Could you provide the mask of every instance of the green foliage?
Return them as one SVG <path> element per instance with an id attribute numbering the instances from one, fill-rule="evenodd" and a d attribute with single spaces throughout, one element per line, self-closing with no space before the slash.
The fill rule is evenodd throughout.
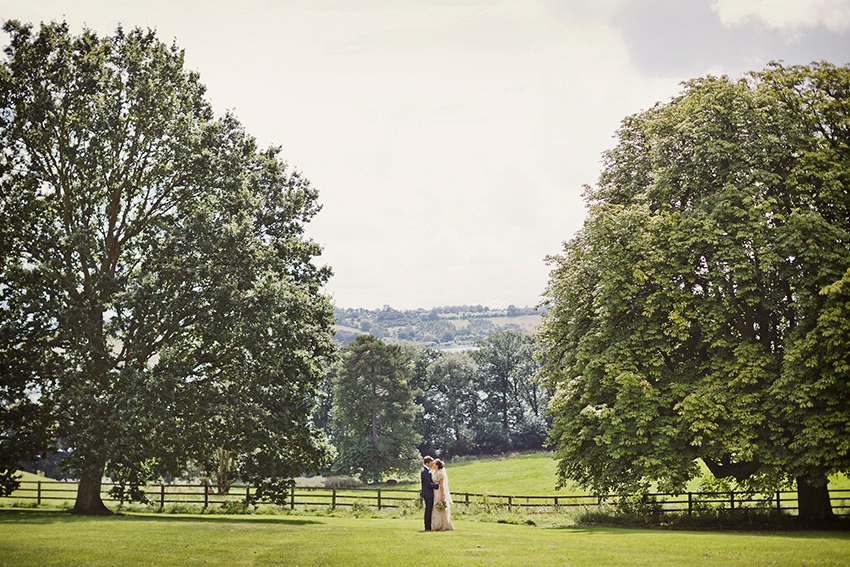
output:
<path id="1" fill-rule="evenodd" d="M 432 422 L 431 433 L 427 441 L 428 446 L 440 448 L 439 455 L 443 458 L 453 455 L 462 455 L 474 452 L 477 448 L 476 429 L 480 411 L 477 385 L 479 370 L 474 358 L 467 352 L 448 353 L 428 365 L 426 372 L 426 385 L 423 397 L 428 400 L 429 409 L 428 416 Z"/>
<path id="2" fill-rule="evenodd" d="M 329 489 L 340 488 L 358 488 L 363 486 L 363 482 L 357 478 L 333 476 L 324 480 L 324 487 Z"/>
<path id="3" fill-rule="evenodd" d="M 333 398 L 332 421 L 333 441 L 339 453 L 334 465 L 335 470 L 344 474 L 358 474 L 364 482 L 377 482 L 386 474 L 398 473 L 405 474 L 417 469 L 419 456 L 415 448 L 420 436 L 412 429 L 417 408 L 413 403 L 414 392 L 410 384 L 411 360 L 407 351 L 398 345 L 389 345 L 372 335 L 361 335 L 343 351 L 340 366 L 335 375 Z"/>
<path id="4" fill-rule="evenodd" d="M 537 450 L 543 446 L 548 425 L 545 409 L 549 395 L 536 381 L 537 364 L 535 357 L 536 346 L 533 335 L 513 330 L 494 332 L 477 342 L 474 349 L 454 353 L 411 347 L 414 364 L 413 381 L 418 391 L 415 401 L 423 410 L 417 417 L 416 429 L 424 436 L 418 450 L 422 453 L 443 458 L 466 454 L 498 453 L 514 450 Z"/>
<path id="5" fill-rule="evenodd" d="M 550 394 L 537 383 L 538 364 L 535 355 L 537 345 L 533 335 L 514 331 L 498 331 L 476 342 L 477 349 L 472 354 L 479 367 L 479 382 L 477 388 L 480 393 L 480 407 L 477 419 L 477 443 L 479 451 L 486 453 L 497 453 L 512 450 L 538 449 L 543 446 L 548 428 L 548 423 L 544 415 Z"/>
<path id="6" fill-rule="evenodd" d="M 420 446 L 420 452 L 444 458 L 454 455 L 472 453 L 477 449 L 476 428 L 479 411 L 477 383 L 478 379 L 478 367 L 471 355 L 467 352 L 441 354 L 433 351 L 421 351 L 419 357 L 422 368 L 415 372 L 416 385 L 419 391 L 415 401 L 424 409 L 417 417 L 417 429 L 423 436 Z"/>
<path id="7" fill-rule="evenodd" d="M 215 120 L 197 73 L 184 70 L 183 52 L 158 41 L 153 31 L 118 29 L 112 37 L 99 37 L 89 30 L 73 37 L 64 23 L 43 24 L 38 30 L 11 20 L 3 27 L 11 37 L 0 73 L 0 334 L 2 470 L 13 470 L 16 461 L 32 458 L 62 439 L 69 449 L 65 464 L 82 478 L 78 511 L 104 509 L 97 496 L 104 471 L 128 488 L 124 494 L 165 473 L 177 474 L 191 461 L 211 471 L 216 450 L 235 453 L 234 471 L 263 497 L 280 498 L 290 478 L 326 462 L 329 449 L 313 427 L 306 426 L 319 382 L 332 355 L 332 305 L 319 291 L 331 272 L 312 263 L 321 249 L 303 236 L 304 226 L 319 210 L 316 190 L 280 159 L 278 149 L 261 150 L 231 114 Z"/>
<path id="8" fill-rule="evenodd" d="M 773 66 L 742 81 L 711 77 L 689 81 L 680 97 L 623 120 L 616 147 L 607 154 L 598 186 L 587 190 L 589 214 L 583 228 L 551 262 L 553 269 L 546 294 L 549 308 L 540 333 L 548 384 L 554 389 L 552 442 L 557 445 L 560 480 L 573 479 L 597 492 L 639 492 L 656 480 L 662 490 L 679 490 L 699 473 L 694 460 L 701 457 L 717 476 L 731 476 L 745 484 L 770 489 L 796 480 L 799 487 L 824 487 L 827 475 L 850 469 L 850 399 L 848 269 L 850 265 L 850 131 L 850 68 L 825 63 L 793 67 Z"/>
<path id="9" fill-rule="evenodd" d="M 695 503 L 691 512 L 661 513 L 655 506 L 630 503 L 610 507 L 583 511 L 575 516 L 575 526 L 613 526 L 651 528 L 700 529 L 742 531 L 792 530 L 800 527 L 795 517 L 789 516 L 770 508 L 738 508 L 731 510 L 727 508 L 721 509 Z"/>
<path id="10" fill-rule="evenodd" d="M 388 307 L 375 311 L 360 309 L 337 309 L 338 323 L 349 329 L 365 326 L 375 332 L 375 325 L 387 325 L 391 328 L 419 329 L 435 325 L 449 326 L 468 331 L 463 340 L 468 341 L 481 337 L 462 352 L 445 352 L 422 344 L 436 345 L 441 342 L 427 340 L 418 334 L 391 336 L 393 341 L 401 339 L 413 361 L 412 383 L 415 391 L 415 403 L 423 409 L 416 415 L 415 428 L 422 438 L 417 447 L 422 455 L 428 454 L 445 458 L 458 455 L 541 449 L 544 443 L 549 422 L 545 412 L 550 393 L 537 382 L 534 336 L 524 331 L 522 325 L 511 323 L 512 329 L 497 331 L 490 321 L 530 319 L 532 328 L 539 317 L 531 310 L 512 307 L 506 310 L 467 307 L 398 311 Z M 314 413 L 314 422 L 329 429 L 330 408 L 333 404 L 331 394 L 321 401 Z M 363 450 L 367 455 L 368 443 Z M 333 377 L 329 373 L 326 383 Z"/>
<path id="11" fill-rule="evenodd" d="M 111 498 L 118 500 L 120 504 L 127 502 L 138 502 L 144 504 L 149 504 L 153 502 L 147 497 L 144 487 L 124 485 L 120 484 L 112 487 L 108 492 Z"/>

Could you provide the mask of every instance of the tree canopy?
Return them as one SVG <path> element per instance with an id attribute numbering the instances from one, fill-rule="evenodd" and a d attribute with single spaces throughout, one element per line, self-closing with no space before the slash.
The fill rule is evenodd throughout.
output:
<path id="1" fill-rule="evenodd" d="M 11 38 L 0 71 L 0 374 L 0 439 L 4 490 L 13 488 L 15 463 L 52 447 L 60 438 L 69 455 L 65 462 L 81 479 L 76 512 L 106 512 L 100 498 L 100 480 L 105 472 L 129 488 L 166 473 L 177 473 L 189 462 L 212 468 L 216 453 L 233 454 L 237 475 L 255 487 L 258 498 L 280 499 L 293 475 L 322 466 L 329 454 L 325 443 L 309 423 L 315 393 L 334 350 L 332 338 L 333 308 L 321 290 L 331 271 L 313 263 L 321 249 L 304 235 L 305 224 L 318 212 L 317 193 L 305 178 L 282 161 L 276 148 L 260 149 L 233 115 L 215 118 L 197 73 L 185 70 L 182 50 L 158 41 L 153 31 L 119 29 L 108 38 L 88 30 L 73 36 L 65 23 L 43 24 L 39 29 L 11 20 L 3 26 Z"/>
<path id="2" fill-rule="evenodd" d="M 540 331 L 548 383 L 558 391 L 551 405 L 554 421 L 550 439 L 556 444 L 560 480 L 573 479 L 599 492 L 639 490 L 658 480 L 665 489 L 680 490 L 699 472 L 695 459 L 702 459 L 717 477 L 730 477 L 751 488 L 773 488 L 796 481 L 804 520 L 830 516 L 826 476 L 850 468 L 850 248 L 850 68 L 820 63 L 807 66 L 774 65 L 738 81 L 712 76 L 688 81 L 680 96 L 623 120 L 616 146 L 606 154 L 598 185 L 585 191 L 590 212 L 583 227 L 551 261 L 553 268 L 546 294 L 549 310 Z"/>
<path id="3" fill-rule="evenodd" d="M 424 436 L 419 446 L 419 452 L 443 458 L 468 454 L 487 454 L 540 449 L 544 446 L 549 422 L 545 412 L 550 393 L 538 381 L 538 363 L 535 358 L 536 346 L 533 334 L 508 330 L 494 332 L 476 342 L 474 349 L 448 353 L 425 348 L 415 351 L 413 380 L 417 391 L 415 402 L 423 408 L 417 416 L 416 430 Z"/>
<path id="4" fill-rule="evenodd" d="M 414 363 L 424 363 L 420 369 L 416 367 L 414 377 L 418 392 L 415 400 L 423 409 L 417 416 L 416 429 L 422 436 L 420 452 L 444 459 L 451 456 L 477 453 L 480 417 L 480 398 L 478 388 L 479 368 L 468 351 L 445 353 L 424 349 L 414 359 Z"/>
<path id="5" fill-rule="evenodd" d="M 347 474 L 358 474 L 364 482 L 379 482 L 384 475 L 396 473 L 406 474 L 416 470 L 420 458 L 415 447 L 421 436 L 413 428 L 415 415 L 419 409 L 413 402 L 414 392 L 410 382 L 412 369 L 410 353 L 400 345 L 390 345 L 371 335 L 360 335 L 343 350 L 339 367 L 334 376 L 332 418 L 333 441 L 340 454 L 334 464 L 335 470 Z"/>
<path id="6" fill-rule="evenodd" d="M 478 388 L 481 398 L 478 422 L 479 438 L 479 447 L 486 452 L 535 449 L 543 446 L 549 425 L 544 416 L 544 410 L 548 401 L 548 392 L 537 383 L 538 364 L 535 358 L 537 347 L 534 335 L 509 330 L 495 332 L 476 342 L 477 349 L 471 353 L 479 368 L 479 379 Z"/>

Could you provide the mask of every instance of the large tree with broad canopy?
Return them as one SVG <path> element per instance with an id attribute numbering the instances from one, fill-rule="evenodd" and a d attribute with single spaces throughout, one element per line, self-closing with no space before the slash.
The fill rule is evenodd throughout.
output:
<path id="1" fill-rule="evenodd" d="M 364 334 L 359 336 L 342 350 L 339 366 L 333 378 L 332 437 L 339 454 L 333 465 L 336 471 L 345 474 L 358 474 L 364 482 L 379 482 L 384 476 L 392 474 L 407 474 L 415 472 L 420 462 L 416 445 L 422 440 L 414 428 L 416 414 L 422 409 L 414 403 L 415 392 L 411 384 L 412 366 L 412 353 L 409 348 L 396 344 L 388 344 L 373 335 Z"/>
<path id="2" fill-rule="evenodd" d="M 584 226 L 555 258 L 546 294 L 549 310 L 539 334 L 545 350 L 545 375 L 557 393 L 550 406 L 555 420 L 550 438 L 557 448 L 560 480 L 573 479 L 599 492 L 643 490 L 654 480 L 667 490 L 680 491 L 699 473 L 698 458 L 718 477 L 732 477 L 745 487 L 768 490 L 797 483 L 800 518 L 819 521 L 832 515 L 826 484 L 829 475 L 850 469 L 850 68 L 821 63 L 806 66 L 772 65 L 741 80 L 709 76 L 687 82 L 680 96 L 623 120 L 616 146 L 606 154 L 598 185 L 586 190 L 589 212 Z"/>
<path id="3" fill-rule="evenodd" d="M 255 497 L 279 500 L 299 472 L 323 466 L 329 454 L 326 443 L 308 423 L 316 390 L 332 353 L 333 307 L 320 290 L 331 272 L 313 262 L 321 249 L 304 236 L 305 224 L 318 212 L 317 192 L 279 157 L 279 149 L 261 149 L 231 114 L 215 119 L 197 74 L 184 69 L 183 51 L 158 41 L 153 31 L 119 29 L 108 38 L 87 30 L 75 36 L 64 22 L 31 26 L 11 20 L 3 25 L 10 39 L 0 71 L 0 457 L 4 493 L 15 487 L 15 464 L 62 441 L 69 454 L 65 462 L 80 479 L 75 512 L 108 513 L 99 493 L 104 474 L 118 480 L 125 497 L 140 485 L 192 463 L 212 471 L 216 454 L 228 454 L 237 475 L 255 487 Z"/>

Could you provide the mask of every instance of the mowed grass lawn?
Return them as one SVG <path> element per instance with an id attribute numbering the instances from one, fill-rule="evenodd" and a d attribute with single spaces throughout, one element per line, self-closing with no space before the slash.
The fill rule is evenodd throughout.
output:
<path id="1" fill-rule="evenodd" d="M 0 509 L 0 566 L 155 565 L 259 565 L 407 565 L 435 560 L 441 565 L 508 565 L 515 566 L 582 565 L 850 565 L 850 533 L 809 531 L 791 532 L 733 532 L 569 527 L 549 528 L 544 521 L 535 526 L 496 523 L 497 516 L 457 516 L 455 533 L 424 533 L 419 517 L 367 518 L 308 515 L 208 515 L 127 513 L 111 517 L 77 517 L 57 509 Z M 448 465 L 454 491 L 495 494 L 566 494 L 573 490 L 554 491 L 555 463 L 548 452 L 472 459 L 458 459 Z M 831 481 L 832 488 L 850 488 L 850 482 L 840 475 Z"/>
<path id="2" fill-rule="evenodd" d="M 542 529 L 538 527 L 460 520 L 454 533 L 424 533 L 418 519 L 381 519 L 293 516 L 203 516 L 147 514 L 128 514 L 111 517 L 77 517 L 58 511 L 34 510 L 0 510 L 0 565 L 21 566 L 223 565 L 300 565 L 391 566 L 416 564 L 541 566 L 556 565 L 746 566 L 761 565 L 847 565 L 850 560 L 850 533 L 821 532 L 731 533 L 597 528 Z"/>

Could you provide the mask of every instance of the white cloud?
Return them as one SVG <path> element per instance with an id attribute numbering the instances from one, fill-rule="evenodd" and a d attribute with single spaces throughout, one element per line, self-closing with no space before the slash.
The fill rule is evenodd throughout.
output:
<path id="1" fill-rule="evenodd" d="M 835 32 L 850 30 L 850 0 L 715 0 L 714 8 L 718 11 L 721 22 L 727 26 L 744 23 L 749 19 L 760 20 L 773 28 L 792 30 L 800 28 L 808 28 L 823 27 Z"/>

